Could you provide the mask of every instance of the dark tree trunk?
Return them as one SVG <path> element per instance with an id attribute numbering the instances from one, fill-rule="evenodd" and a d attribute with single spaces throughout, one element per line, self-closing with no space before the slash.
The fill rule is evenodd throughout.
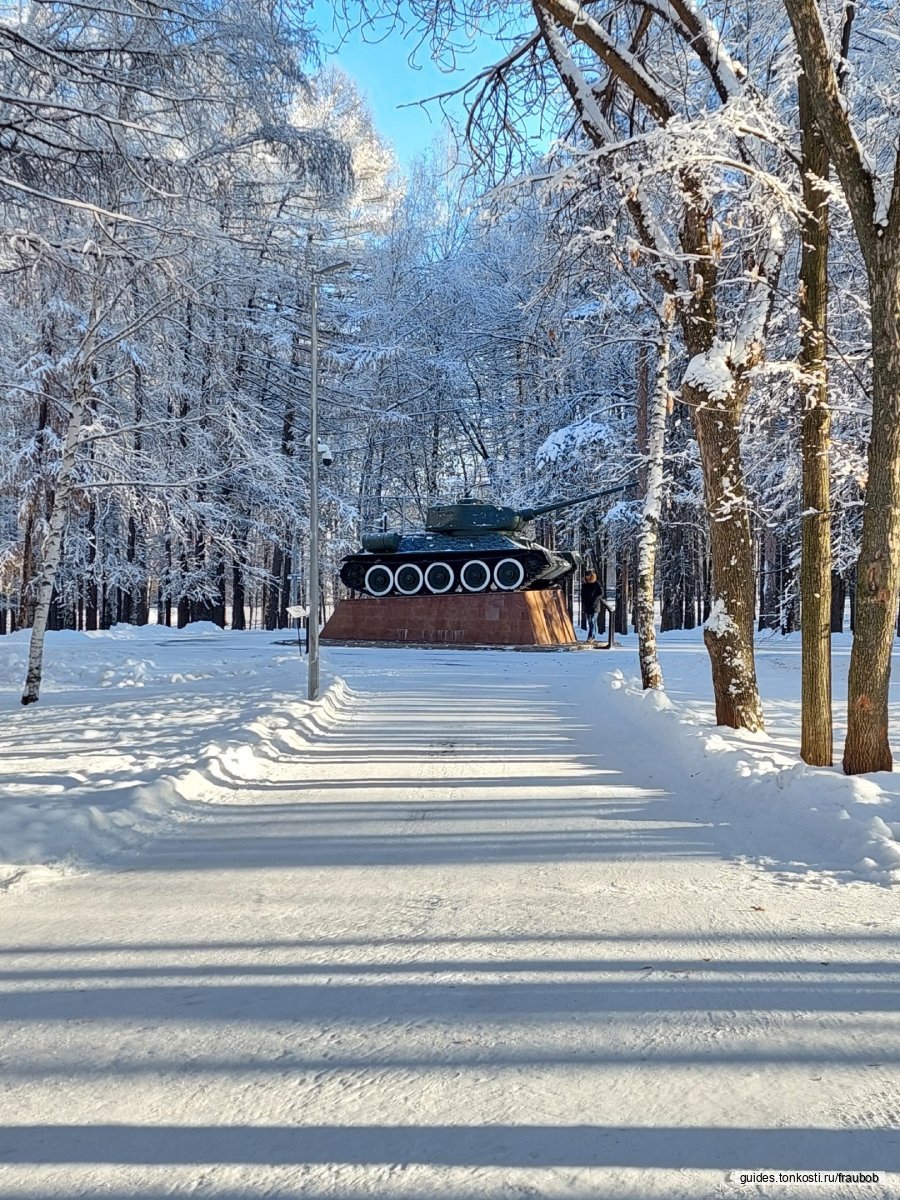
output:
<path id="1" fill-rule="evenodd" d="M 777 532 L 770 528 L 765 528 L 760 540 L 759 602 L 758 629 L 778 630 L 782 625 L 781 605 L 783 592 L 780 566 L 781 562 L 781 547 Z"/>
<path id="2" fill-rule="evenodd" d="M 843 633 L 844 615 L 847 595 L 846 582 L 843 576 L 836 572 L 832 572 L 831 583 L 830 628 L 832 633 Z"/>
<path id="3" fill-rule="evenodd" d="M 27 506 L 24 518 L 22 559 L 17 624 L 19 628 L 31 628 L 34 622 L 36 600 L 37 552 L 34 542 L 35 529 L 42 492 L 40 487 L 37 494 Z M 40 401 L 36 434 L 36 458 L 42 466 L 45 452 L 46 432 L 49 420 L 49 404 L 46 398 Z M 52 355 L 53 347 L 51 342 L 46 348 L 48 355 Z M 52 507 L 52 497 L 47 497 L 48 512 Z"/>
<path id="4" fill-rule="evenodd" d="M 61 605 L 58 591 L 54 587 L 51 600 L 48 614 L 46 627 L 48 631 L 60 631 L 64 626 Z"/>
<path id="5" fill-rule="evenodd" d="M 226 619 L 226 568 L 224 559 L 219 558 L 216 565 L 216 583 L 217 591 L 214 609 L 213 621 L 221 628 L 225 629 Z"/>
<path id="6" fill-rule="evenodd" d="M 807 211 L 801 231 L 800 306 L 802 321 L 802 343 L 800 363 L 804 376 L 803 390 L 804 406 L 801 440 L 802 477 L 801 560 L 802 683 L 801 728 L 801 757 L 811 765 L 830 766 L 833 760 L 831 646 L 830 406 L 828 398 L 826 328 L 828 303 L 828 192 L 825 185 L 829 168 L 828 151 L 814 120 L 807 76 L 801 74 L 798 85 L 804 205 Z"/>
<path id="7" fill-rule="evenodd" d="M 848 684 L 848 727 L 843 759 L 844 772 L 851 774 L 893 769 L 888 733 L 888 700 L 895 611 L 900 580 L 900 170 L 894 170 L 887 206 L 879 213 L 873 174 L 840 87 L 850 49 L 850 28 L 856 6 L 845 6 L 840 71 L 836 69 L 834 51 L 826 36 L 820 9 L 814 0 L 785 0 L 817 124 L 839 178 L 866 267 L 869 289 L 872 354 L 872 415 L 856 600 L 855 629 Z"/>
<path id="8" fill-rule="evenodd" d="M 291 586 L 291 574 L 292 566 L 290 553 L 283 553 L 282 562 L 279 598 L 278 623 L 278 629 L 290 628 L 292 623 L 287 612 L 287 607 L 290 602 Z M 319 593 L 320 603 L 324 605 L 324 595 L 320 587 Z"/>
<path id="9" fill-rule="evenodd" d="M 34 517 L 31 513 L 26 519 L 23 536 L 22 568 L 19 586 L 20 600 L 18 614 L 18 623 L 20 627 L 27 628 L 32 625 L 34 616 L 34 598 L 32 592 L 35 569 L 33 543 Z"/>
<path id="10" fill-rule="evenodd" d="M 114 589 L 107 587 L 106 583 L 102 581 L 100 592 L 100 600 L 99 623 L 100 629 L 105 630 L 110 629 L 115 622 L 115 602 Z"/>
<path id="11" fill-rule="evenodd" d="M 239 558 L 235 557 L 232 563 L 232 612 L 231 629 L 236 630 L 243 630 L 247 628 L 245 611 L 246 595 L 243 568 L 243 564 Z"/>
<path id="12" fill-rule="evenodd" d="M 869 276 L 873 341 L 873 416 L 868 458 L 868 475 L 856 593 L 855 633 L 849 674 L 848 727 L 843 763 L 846 774 L 893 770 L 893 761 L 888 736 L 888 700 L 895 613 L 900 582 L 900 218 L 884 254 L 870 253 L 876 264 L 883 258 L 880 271 L 874 268 Z"/>
<path id="13" fill-rule="evenodd" d="M 186 549 L 182 548 L 180 553 L 182 582 L 181 583 L 181 591 L 176 604 L 176 624 L 179 629 L 185 628 L 193 618 L 192 601 L 183 593 L 189 570 Z"/>
<path id="14" fill-rule="evenodd" d="M 281 608 L 280 588 L 283 569 L 284 556 L 280 546 L 275 546 L 273 550 L 272 563 L 269 580 L 266 586 L 264 624 L 266 630 L 273 631 L 279 628 L 279 615 Z"/>
<path id="15" fill-rule="evenodd" d="M 620 634 L 627 635 L 629 628 L 629 616 L 631 605 L 630 588 L 631 576 L 628 550 L 618 550 L 616 554 L 616 584 L 615 631 Z"/>
<path id="16" fill-rule="evenodd" d="M 146 624 L 145 605 L 142 591 L 134 582 L 130 582 L 128 588 L 120 588 L 118 598 L 119 620 L 128 624 Z M 128 518 L 126 546 L 126 563 L 132 568 L 137 560 L 137 524 L 133 515 Z"/>
<path id="17" fill-rule="evenodd" d="M 88 531 L 89 537 L 88 564 L 89 568 L 85 589 L 85 604 L 84 621 L 85 629 L 89 631 L 96 631 L 99 626 L 99 598 L 96 574 L 96 508 L 92 503 L 88 515 Z"/>

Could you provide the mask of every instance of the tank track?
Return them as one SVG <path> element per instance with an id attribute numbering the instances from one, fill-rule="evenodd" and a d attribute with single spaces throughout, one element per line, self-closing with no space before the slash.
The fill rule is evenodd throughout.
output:
<path id="1" fill-rule="evenodd" d="M 378 598 L 390 596 L 440 595 L 458 592 L 473 594 L 490 591 L 510 591 L 546 588 L 561 580 L 576 568 L 577 562 L 574 554 L 534 548 L 519 550 L 506 549 L 445 551 L 437 555 L 433 553 L 370 553 L 348 556 L 343 562 L 340 571 L 341 581 L 351 590 Z"/>

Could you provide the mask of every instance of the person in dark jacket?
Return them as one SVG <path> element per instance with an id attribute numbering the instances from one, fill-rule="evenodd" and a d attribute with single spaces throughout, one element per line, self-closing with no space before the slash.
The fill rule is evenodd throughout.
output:
<path id="1" fill-rule="evenodd" d="M 594 571 L 588 571 L 585 575 L 581 589 L 581 601 L 582 619 L 587 621 L 587 641 L 595 641 L 595 633 L 599 631 L 600 622 L 598 618 L 605 610 L 603 590 Z"/>

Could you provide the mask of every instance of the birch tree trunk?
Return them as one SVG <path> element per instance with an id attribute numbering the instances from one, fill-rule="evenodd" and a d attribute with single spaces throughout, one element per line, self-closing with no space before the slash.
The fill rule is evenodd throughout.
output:
<path id="1" fill-rule="evenodd" d="M 669 328 L 663 328 L 658 344 L 655 385 L 652 397 L 648 397 L 646 473 L 646 487 L 638 552 L 636 611 L 642 684 L 645 689 L 663 689 L 663 675 L 658 658 L 654 616 L 654 591 L 660 515 L 662 496 L 665 432 L 668 398 L 668 383 L 670 348 Z"/>
<path id="2" fill-rule="evenodd" d="M 68 511 L 68 504 L 72 489 L 78 443 L 87 404 L 87 394 L 79 387 L 73 397 L 49 524 L 49 533 L 44 549 L 30 640 L 26 679 L 20 703 L 27 705 L 38 701 L 42 675 L 44 641 L 61 554 L 62 542 Z"/>
<path id="3" fill-rule="evenodd" d="M 828 195 L 825 184 L 829 167 L 828 151 L 814 120 L 807 76 L 801 75 L 798 83 L 803 195 L 807 214 L 801 228 L 800 307 L 803 322 L 800 361 L 804 376 L 804 402 L 801 441 L 802 481 L 801 548 L 800 576 L 802 659 L 801 758 L 810 765 L 831 766 L 833 759 L 831 640 L 831 600 L 830 425 L 825 334 L 828 302 Z"/>

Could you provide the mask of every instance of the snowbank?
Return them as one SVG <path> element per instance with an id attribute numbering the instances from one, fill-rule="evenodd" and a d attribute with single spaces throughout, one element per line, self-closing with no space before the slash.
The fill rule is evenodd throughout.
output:
<path id="1" fill-rule="evenodd" d="M 778 858 L 761 853 L 757 859 L 781 870 L 786 878 L 814 871 L 834 880 L 854 879 L 886 885 L 900 883 L 900 798 L 889 789 L 897 783 L 892 774 L 847 777 L 836 768 L 812 768 L 778 749 L 769 735 L 733 731 L 712 725 L 710 718 L 685 705 L 675 703 L 663 692 L 642 690 L 639 679 L 628 679 L 620 669 L 607 674 L 608 686 L 633 713 L 633 719 L 671 767 L 673 784 L 696 791 L 700 779 L 704 791 L 716 794 L 726 807 L 720 818 L 744 829 L 742 839 L 751 849 L 754 843 L 753 828 L 768 830 L 779 842 Z"/>
<path id="2" fill-rule="evenodd" d="M 180 630 L 174 627 L 117 625 L 108 630 L 90 632 L 54 631 L 47 635 L 41 692 L 42 702 L 59 690 L 69 691 L 74 687 L 141 688 L 154 684 L 176 684 L 240 672 L 241 663 L 224 663 L 221 652 L 229 637 L 220 627 L 208 622 L 197 622 Z M 24 677 L 30 632 L 23 630 L 0 638 L 0 694 L 20 691 Z M 172 650 L 180 646 L 180 651 L 173 659 Z M 183 653 L 189 645 L 191 653 Z"/>
<path id="3" fill-rule="evenodd" d="M 314 737 L 339 722 L 353 695 L 341 678 L 332 679 L 315 705 L 299 699 L 305 683 L 305 664 L 299 664 L 296 647 L 280 647 L 274 634 L 225 635 L 218 627 L 204 623 L 179 631 L 158 626 L 121 626 L 95 634 L 64 632 L 48 634 L 45 684 L 40 705 L 22 709 L 18 701 L 27 650 L 27 632 L 4 638 L 0 644 L 0 705 L 6 709 L 7 739 L 0 761 L 0 888 L 98 864 L 177 822 L 201 814 L 204 802 L 228 800 L 229 790 L 262 776 L 266 758 L 302 755 Z"/>

